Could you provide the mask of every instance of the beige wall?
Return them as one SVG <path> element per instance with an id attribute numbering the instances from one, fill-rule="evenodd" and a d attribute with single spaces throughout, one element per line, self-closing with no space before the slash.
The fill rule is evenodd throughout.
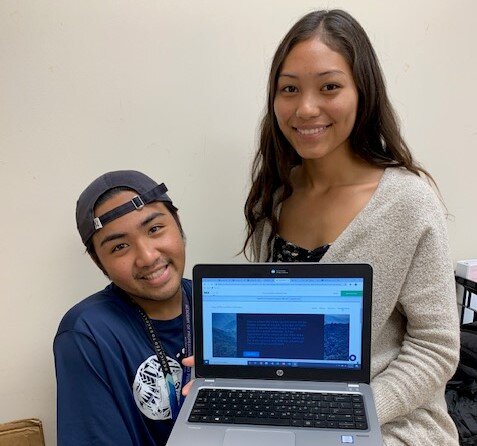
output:
<path id="1" fill-rule="evenodd" d="M 195 262 L 234 261 L 243 239 L 243 206 L 259 116 L 263 106 L 268 65 L 278 41 L 298 17 L 314 8 L 340 6 L 353 13 L 367 30 L 381 59 L 393 102 L 401 117 L 403 130 L 416 156 L 435 176 L 453 219 L 449 221 L 453 260 L 477 257 L 476 205 L 477 161 L 475 22 L 477 3 L 473 0 L 323 1 L 243 0 L 239 1 L 105 0 L 26 1 L 1 0 L 0 5 L 0 189 L 2 193 L 0 229 L 1 266 L 0 271 L 0 421 L 35 416 L 44 420 L 48 445 L 55 445 L 55 389 L 52 342 L 60 318 L 71 305 L 104 285 L 106 281 L 87 258 L 75 230 L 74 211 L 76 196 L 90 180 L 107 170 L 130 168 L 140 169 L 168 185 L 181 214 L 188 237 L 188 273 Z"/>

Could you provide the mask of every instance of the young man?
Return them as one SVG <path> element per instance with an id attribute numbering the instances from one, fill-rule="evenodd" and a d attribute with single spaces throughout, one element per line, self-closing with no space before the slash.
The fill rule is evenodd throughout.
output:
<path id="1" fill-rule="evenodd" d="M 57 390 L 58 445 L 115 445 L 165 445 L 182 402 L 181 388 L 190 378 L 190 368 L 180 366 L 182 358 L 191 354 L 192 346 L 191 321 L 191 282 L 182 278 L 185 261 L 184 236 L 176 209 L 168 195 L 164 184 L 159 185 L 146 175 L 135 171 L 117 171 L 104 174 L 91 183 L 79 197 L 76 209 L 76 219 L 78 230 L 90 256 L 112 282 L 106 288 L 85 299 L 69 310 L 62 320 L 54 341 Z"/>

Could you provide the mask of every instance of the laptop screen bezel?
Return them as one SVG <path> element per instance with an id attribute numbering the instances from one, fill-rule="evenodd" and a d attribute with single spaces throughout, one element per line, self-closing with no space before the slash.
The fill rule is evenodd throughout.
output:
<path id="1" fill-rule="evenodd" d="M 372 267 L 367 264 L 332 264 L 310 263 L 256 263 L 252 264 L 198 264 L 193 267 L 193 301 L 195 373 L 197 377 L 206 378 L 231 378 L 288 380 L 321 381 L 369 383 L 370 377 L 371 306 L 372 302 Z M 318 368 L 271 366 L 253 366 L 204 364 L 202 343 L 196 340 L 203 339 L 202 298 L 202 279 L 207 278 L 276 278 L 278 273 L 279 277 L 300 278 L 363 278 L 363 308 L 361 356 L 362 360 L 360 369 L 344 368 L 334 368 L 328 369 Z"/>

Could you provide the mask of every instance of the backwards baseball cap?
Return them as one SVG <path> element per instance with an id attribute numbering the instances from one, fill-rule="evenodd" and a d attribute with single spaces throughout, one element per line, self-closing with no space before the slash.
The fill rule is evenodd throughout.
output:
<path id="1" fill-rule="evenodd" d="M 84 244 L 87 245 L 94 233 L 108 223 L 134 210 L 139 210 L 149 203 L 157 201 L 170 203 L 174 210 L 178 210 L 173 205 L 172 201 L 166 193 L 168 188 L 163 183 L 159 185 L 149 177 L 141 172 L 130 170 L 123 170 L 105 173 L 92 182 L 82 193 L 77 201 L 76 212 L 76 221 L 78 230 Z M 100 216 L 94 217 L 94 208 L 98 199 L 105 193 L 116 187 L 126 187 L 132 189 L 138 194 L 129 201 L 115 208 Z"/>

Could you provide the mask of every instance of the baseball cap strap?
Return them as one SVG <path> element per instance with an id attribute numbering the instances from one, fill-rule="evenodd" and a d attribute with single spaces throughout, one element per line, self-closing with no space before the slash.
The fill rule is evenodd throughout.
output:
<path id="1" fill-rule="evenodd" d="M 163 182 L 149 191 L 141 195 L 136 195 L 129 201 L 115 208 L 100 216 L 93 219 L 95 231 L 101 228 L 106 224 L 132 211 L 141 209 L 146 205 L 154 201 L 168 202 L 173 203 L 166 193 L 168 189 Z"/>

